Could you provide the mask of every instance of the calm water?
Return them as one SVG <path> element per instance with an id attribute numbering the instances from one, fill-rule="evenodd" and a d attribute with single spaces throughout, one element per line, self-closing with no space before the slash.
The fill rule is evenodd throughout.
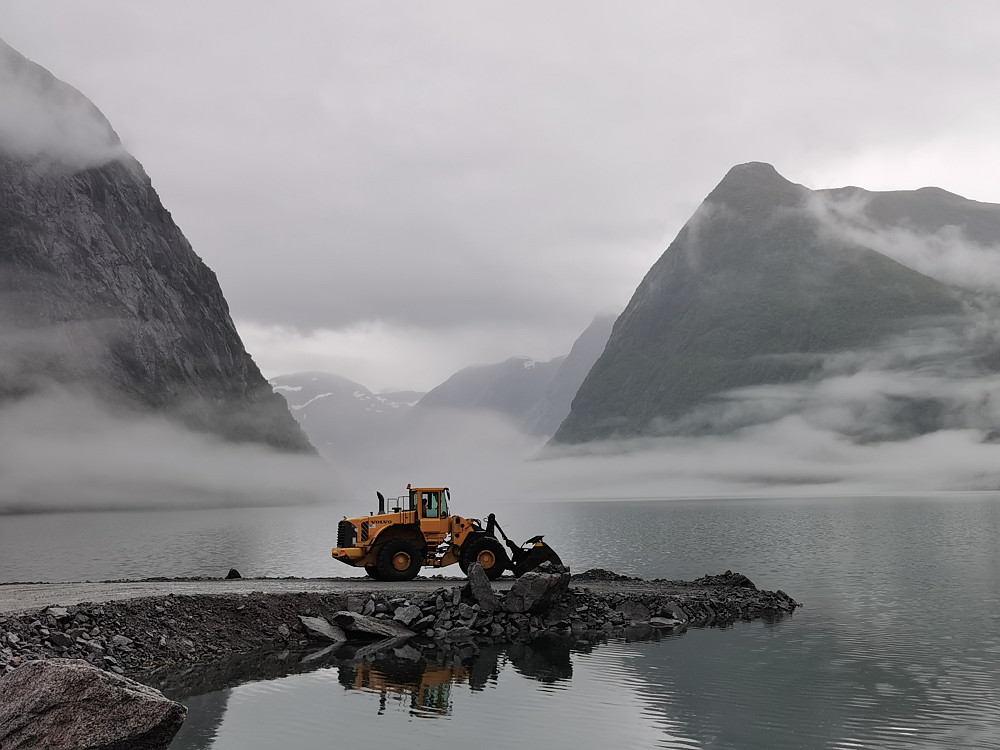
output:
<path id="1" fill-rule="evenodd" d="M 647 577 L 689 578 L 733 568 L 765 588 L 783 588 L 806 606 L 778 623 L 748 623 L 724 630 L 704 629 L 650 641 L 617 641 L 587 646 L 550 642 L 447 656 L 398 655 L 324 663 L 307 673 L 299 655 L 279 654 L 242 672 L 283 676 L 220 690 L 212 687 L 237 683 L 231 674 L 206 679 L 201 694 L 185 698 L 190 718 L 172 748 L 315 748 L 351 743 L 379 746 L 589 747 L 818 748 L 1000 748 L 1000 496 L 979 494 L 913 498 L 685 501 L 556 505 L 530 510 L 513 506 L 500 516 L 517 539 L 542 531 L 574 570 L 598 566 Z M 341 575 L 351 571 L 327 558 L 339 509 L 256 510 L 64 515 L 0 519 L 0 580 L 72 580 L 171 575 L 220 575 L 233 565 L 247 575 Z"/>

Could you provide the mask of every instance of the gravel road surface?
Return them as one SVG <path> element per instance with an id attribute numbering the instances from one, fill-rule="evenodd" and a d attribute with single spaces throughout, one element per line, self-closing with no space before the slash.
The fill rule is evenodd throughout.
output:
<path id="1" fill-rule="evenodd" d="M 373 592 L 411 596 L 429 593 L 442 586 L 464 585 L 465 578 L 419 578 L 413 581 L 398 583 L 377 582 L 365 577 L 349 578 L 315 578 L 207 580 L 155 580 L 104 582 L 50 583 L 22 583 L 0 584 L 0 612 L 12 612 L 54 605 L 65 606 L 83 603 L 97 603 L 169 595 L 253 593 L 355 593 L 367 595 Z M 596 593 L 619 592 L 664 594 L 675 588 L 691 593 L 692 587 L 670 582 L 606 581 L 574 581 L 574 586 L 586 586 Z M 506 591 L 513 582 L 514 578 L 504 578 L 493 583 L 496 591 Z"/>

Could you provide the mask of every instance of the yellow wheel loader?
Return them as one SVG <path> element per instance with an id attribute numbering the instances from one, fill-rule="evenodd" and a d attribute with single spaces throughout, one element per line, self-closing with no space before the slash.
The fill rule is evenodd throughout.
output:
<path id="1" fill-rule="evenodd" d="M 458 563 L 464 574 L 473 562 L 478 562 L 492 581 L 498 578 L 509 568 L 517 578 L 546 561 L 561 564 L 559 556 L 538 535 L 519 547 L 507 537 L 491 513 L 484 526 L 478 519 L 466 519 L 449 513 L 450 493 L 448 487 L 430 487 L 414 488 L 408 485 L 406 494 L 396 498 L 394 507 L 387 511 L 385 497 L 378 491 L 378 513 L 339 521 L 337 547 L 332 549 L 332 557 L 342 563 L 363 568 L 374 580 L 397 581 L 413 580 L 423 566 L 439 568 Z M 507 549 L 500 543 L 497 533 L 504 539 Z"/>

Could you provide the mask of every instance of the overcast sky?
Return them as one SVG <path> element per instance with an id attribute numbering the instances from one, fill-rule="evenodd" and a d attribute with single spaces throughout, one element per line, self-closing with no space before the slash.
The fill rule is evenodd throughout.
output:
<path id="1" fill-rule="evenodd" d="M 374 388 L 431 388 L 460 367 L 521 354 L 545 358 L 563 354 L 596 313 L 622 309 L 642 277 L 707 193 L 735 163 L 768 160 L 788 178 L 814 188 L 855 184 L 871 189 L 910 189 L 933 184 L 978 200 L 1000 202 L 1000 43 L 1000 4 L 985 2 L 666 2 L 251 2 L 180 2 L 0 0 L 0 34 L 7 42 L 89 96 L 107 115 L 129 149 L 145 166 L 165 204 L 201 256 L 216 271 L 246 345 L 267 376 L 306 369 L 336 372 Z"/>

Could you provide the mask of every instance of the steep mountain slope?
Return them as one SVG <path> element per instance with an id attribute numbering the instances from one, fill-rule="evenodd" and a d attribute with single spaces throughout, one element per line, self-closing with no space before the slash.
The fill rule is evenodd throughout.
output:
<path id="1" fill-rule="evenodd" d="M 539 400 L 531 409 L 525 419 L 523 429 L 530 434 L 552 436 L 569 413 L 572 401 L 584 379 L 604 350 L 616 318 L 614 315 L 602 315 L 596 317 L 575 342 Z"/>
<path id="2" fill-rule="evenodd" d="M 888 337 L 926 325 L 957 325 L 963 307 L 954 289 L 872 249 L 866 237 L 829 220 L 824 203 L 838 204 L 860 191 L 812 191 L 784 179 L 770 165 L 754 163 L 734 167 L 708 197 L 643 280 L 615 326 L 605 350 L 581 386 L 569 416 L 555 435 L 554 442 L 575 443 L 605 438 L 668 433 L 693 429 L 680 418 L 732 390 L 756 385 L 800 382 L 817 373 L 826 354 L 876 346 Z M 958 197 L 920 192 L 877 195 L 851 213 L 886 224 L 917 218 L 935 228 L 956 217 L 954 211 L 942 207 L 936 216 L 922 204 L 929 200 L 935 207 Z M 975 213 L 972 202 L 962 203 Z"/>
<path id="3" fill-rule="evenodd" d="M 566 358 L 562 356 L 545 362 L 523 357 L 512 357 L 501 363 L 473 366 L 461 370 L 444 382 L 427 393 L 416 405 L 415 414 L 430 409 L 487 410 L 497 412 L 504 415 L 520 425 L 543 396 Z"/>
<path id="4" fill-rule="evenodd" d="M 0 262 L 0 397 L 11 399 L 56 385 L 95 393 L 109 404 L 170 415 L 193 427 L 239 441 L 261 442 L 292 451 L 314 450 L 280 398 L 273 393 L 240 341 L 215 274 L 201 261 L 165 209 L 139 163 L 125 152 L 107 121 L 85 97 L 0 41 Z"/>
<path id="5" fill-rule="evenodd" d="M 323 452 L 333 456 L 343 456 L 378 449 L 380 442 L 390 437 L 399 420 L 424 394 L 412 391 L 375 394 L 363 385 L 339 376 L 327 373 L 309 372 L 275 377 L 270 382 L 274 391 L 282 395 L 288 403 L 294 416 L 314 444 Z"/>

